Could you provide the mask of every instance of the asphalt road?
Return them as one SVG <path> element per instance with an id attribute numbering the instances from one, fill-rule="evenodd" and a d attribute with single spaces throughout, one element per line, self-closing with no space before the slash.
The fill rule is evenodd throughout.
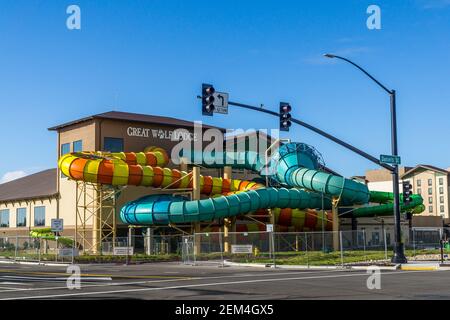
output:
<path id="1" fill-rule="evenodd" d="M 260 268 L 205 266 L 188 266 L 173 263 L 124 266 L 120 265 L 81 265 L 81 289 L 67 289 L 67 267 L 59 266 L 13 265 L 0 264 L 0 299 L 162 299 L 183 300 L 188 299 L 231 299 L 240 300 L 263 299 L 423 299 L 450 299 L 450 271 L 381 271 L 381 289 L 368 289 L 367 280 L 370 275 L 365 271 L 309 270 L 298 271 Z"/>

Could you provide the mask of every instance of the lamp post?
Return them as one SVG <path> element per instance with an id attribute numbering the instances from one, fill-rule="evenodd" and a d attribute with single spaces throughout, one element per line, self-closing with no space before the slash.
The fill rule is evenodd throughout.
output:
<path id="1" fill-rule="evenodd" d="M 395 234 L 394 255 L 391 261 L 394 263 L 406 263 L 407 261 L 404 252 L 404 248 L 401 237 L 400 212 L 399 180 L 398 165 L 394 165 L 391 171 L 393 180 L 394 206 Z M 391 128 L 391 143 L 392 155 L 398 156 L 397 137 L 396 110 L 396 90 L 390 90 L 381 83 L 360 66 L 346 58 L 331 54 L 325 54 L 324 56 L 328 58 L 336 58 L 347 62 L 354 66 L 366 75 L 385 91 L 389 94 L 390 98 Z"/>

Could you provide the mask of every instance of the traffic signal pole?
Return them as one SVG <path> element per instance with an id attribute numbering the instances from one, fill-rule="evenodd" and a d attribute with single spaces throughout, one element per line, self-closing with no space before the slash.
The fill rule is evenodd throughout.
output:
<path id="1" fill-rule="evenodd" d="M 290 121 L 308 129 L 336 143 L 344 147 L 374 163 L 392 172 L 394 171 L 394 167 L 387 164 L 383 163 L 377 158 L 355 147 L 350 144 L 331 135 L 322 130 L 295 118 L 291 118 Z M 245 104 L 229 101 L 228 104 L 229 105 L 240 107 L 268 114 L 279 117 L 279 113 L 269 110 Z"/>
<path id="2" fill-rule="evenodd" d="M 377 158 L 350 144 L 322 130 L 302 121 L 291 117 L 290 121 L 310 130 L 342 146 L 347 149 L 380 166 L 388 170 L 392 173 L 393 181 L 393 185 L 394 201 L 393 205 L 394 209 L 395 234 L 394 255 L 391 261 L 394 263 L 406 263 L 407 261 L 404 252 L 404 247 L 401 238 L 400 207 L 399 184 L 399 176 L 398 165 L 392 166 L 382 162 Z M 398 157 L 397 136 L 396 111 L 396 94 L 395 90 L 390 90 L 385 87 L 363 69 L 349 60 L 341 57 L 329 55 L 329 57 L 335 57 L 349 62 L 361 70 L 385 90 L 390 94 L 391 128 L 391 140 L 392 154 Z M 280 118 L 281 114 L 273 111 L 241 103 L 229 101 L 227 105 L 235 106 L 264 113 Z M 203 99 L 199 95 L 198 98 Z"/>
<path id="3" fill-rule="evenodd" d="M 399 174 L 398 165 L 396 164 L 392 172 L 393 182 L 394 204 L 393 202 L 394 210 L 395 232 L 394 255 L 392 259 L 392 263 L 407 263 L 407 260 L 404 251 L 403 243 L 401 237 L 401 222 L 399 187 Z M 398 156 L 397 136 L 396 105 L 396 91 L 391 89 L 390 94 L 390 100 L 391 122 L 391 139 L 392 155 Z"/>

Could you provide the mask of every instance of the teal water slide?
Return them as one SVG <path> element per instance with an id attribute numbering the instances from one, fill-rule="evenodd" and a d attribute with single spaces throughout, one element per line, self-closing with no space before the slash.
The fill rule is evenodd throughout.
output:
<path id="1" fill-rule="evenodd" d="M 260 209 L 274 208 L 311 209 L 318 209 L 322 207 L 322 192 L 326 195 L 324 206 L 327 210 L 331 208 L 331 198 L 337 198 L 340 206 L 356 206 L 352 213 L 354 217 L 387 216 L 393 214 L 393 194 L 388 192 L 369 191 L 366 185 L 357 181 L 330 174 L 321 170 L 321 161 L 320 157 L 313 147 L 302 143 L 289 143 L 281 146 L 266 164 L 264 160 L 258 153 L 250 151 L 240 152 L 205 153 L 195 152 L 179 155 L 190 158 L 191 162 L 214 168 L 229 166 L 251 170 L 268 176 L 273 186 L 251 190 L 225 196 L 221 196 L 199 200 L 188 200 L 182 196 L 159 195 L 152 195 L 143 197 L 125 204 L 121 210 L 120 215 L 121 220 L 125 223 L 137 225 L 162 225 L 198 222 L 207 222 L 220 218 L 226 218 L 250 213 Z M 418 214 L 424 210 L 422 198 L 418 195 L 414 195 L 410 204 L 400 209 Z"/>

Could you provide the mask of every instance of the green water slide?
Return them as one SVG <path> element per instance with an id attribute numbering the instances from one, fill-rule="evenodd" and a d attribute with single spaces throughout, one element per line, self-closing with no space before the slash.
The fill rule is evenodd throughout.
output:
<path id="1" fill-rule="evenodd" d="M 302 143 L 290 143 L 281 146 L 276 154 L 271 157 L 267 163 L 258 153 L 249 151 L 237 152 L 199 153 L 201 152 L 184 153 L 179 155 L 188 158 L 194 163 L 209 167 L 218 167 L 229 166 L 251 170 L 263 175 L 268 175 L 271 181 L 276 187 L 261 188 L 230 195 L 191 201 L 179 196 L 161 195 L 150 195 L 128 203 L 121 209 L 120 218 L 125 223 L 140 225 L 161 225 L 207 221 L 250 213 L 259 209 L 270 208 L 317 209 L 322 207 L 322 192 L 327 196 L 324 204 L 326 209 L 331 209 L 331 197 L 339 199 L 339 204 L 343 206 L 363 205 L 352 212 L 357 217 L 392 215 L 392 193 L 384 192 L 370 192 L 365 184 L 338 176 L 327 173 L 321 170 L 321 158 L 314 148 Z M 415 213 L 423 211 L 422 197 L 415 195 L 412 202 L 407 206 L 403 206 L 401 210 L 408 210 Z"/>

